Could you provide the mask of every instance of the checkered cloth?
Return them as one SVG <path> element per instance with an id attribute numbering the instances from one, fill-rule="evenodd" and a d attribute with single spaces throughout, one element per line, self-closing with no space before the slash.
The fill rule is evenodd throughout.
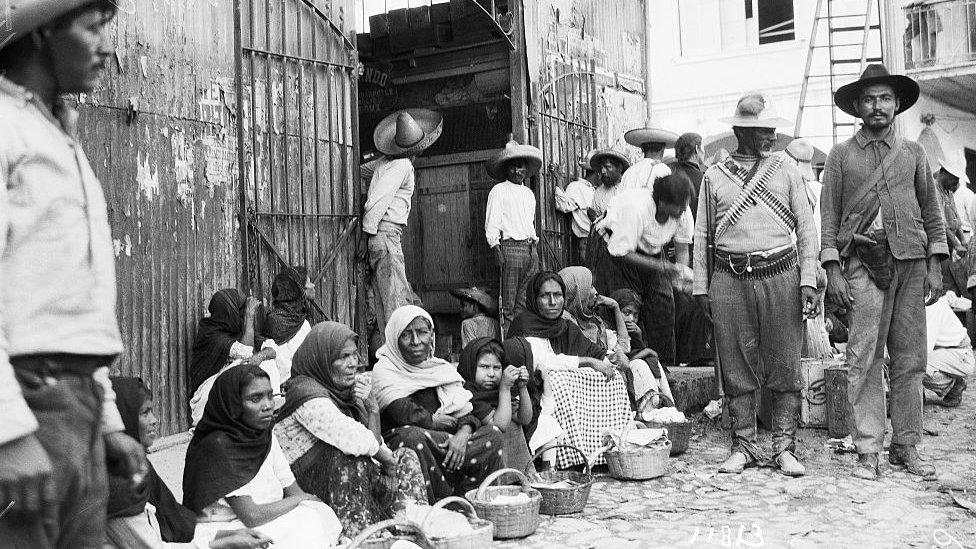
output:
<path id="1" fill-rule="evenodd" d="M 633 416 L 624 379 L 620 374 L 608 382 L 603 374 L 589 368 L 580 368 L 575 370 L 556 370 L 548 372 L 547 381 L 555 401 L 554 417 L 566 433 L 559 442 L 573 445 L 589 456 L 602 446 L 604 432 L 621 429 Z M 582 463 L 581 458 L 577 453 L 560 447 L 557 451 L 557 468 L 565 468 Z M 605 463 L 602 455 L 593 465 Z"/>
<path id="2" fill-rule="evenodd" d="M 508 327 L 515 316 L 525 308 L 526 292 L 529 281 L 539 270 L 539 263 L 536 243 L 527 241 L 515 241 L 506 239 L 501 241 L 501 249 L 505 260 L 505 264 L 501 272 L 501 300 L 500 304 L 503 329 L 507 331 Z"/>

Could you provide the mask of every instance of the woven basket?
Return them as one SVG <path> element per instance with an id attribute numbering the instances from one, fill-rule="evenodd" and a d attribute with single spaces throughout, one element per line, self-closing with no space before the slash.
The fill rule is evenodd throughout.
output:
<path id="1" fill-rule="evenodd" d="M 464 495 L 473 505 L 478 515 L 494 524 L 494 539 L 523 538 L 535 532 L 539 523 L 539 513 L 542 497 L 538 490 L 531 487 L 525 475 L 516 469 L 507 468 L 498 470 L 487 477 L 478 489 L 469 491 Z M 510 504 L 496 504 L 491 501 L 494 497 L 502 495 L 515 495 L 525 493 L 531 498 L 529 502 Z M 522 486 L 489 486 L 501 476 L 510 473 L 517 476 Z"/>
<path id="2" fill-rule="evenodd" d="M 468 520 L 473 530 L 471 534 L 446 538 L 428 537 L 436 549 L 483 549 L 491 547 L 494 527 L 490 521 L 479 518 L 475 509 L 469 501 L 456 496 L 451 496 L 442 499 L 433 505 L 431 510 L 442 508 L 452 503 L 461 505 L 467 512 Z M 427 532 L 431 514 L 429 512 L 422 525 L 422 529 Z"/>
<path id="3" fill-rule="evenodd" d="M 688 448 L 692 431 L 692 424 L 690 421 L 680 422 L 668 422 L 664 423 L 660 422 L 642 421 L 645 426 L 651 428 L 663 428 L 667 430 L 668 437 L 672 444 L 670 455 L 675 456 L 684 453 Z M 652 400 L 647 396 L 658 396 L 669 403 L 671 407 L 676 407 L 673 400 L 662 393 L 654 392 L 650 392 L 642 401 L 643 404 L 639 407 L 638 418 L 643 418 L 643 413 L 647 405 Z"/>
<path id="4" fill-rule="evenodd" d="M 581 512 L 585 506 L 593 483 L 593 477 L 589 462 L 585 454 L 575 446 L 569 445 L 556 445 L 548 449 L 563 447 L 574 451 L 583 457 L 585 468 L 584 472 L 550 470 L 539 473 L 530 473 L 530 479 L 535 483 L 539 482 L 549 484 L 566 480 L 574 482 L 579 485 L 565 488 L 550 488 L 537 485 L 533 487 L 539 491 L 542 497 L 540 513 L 550 515 L 561 515 Z M 538 451 L 533 459 L 537 458 L 543 454 L 547 449 Z M 527 472 L 532 468 L 532 461 L 526 467 Z"/>
<path id="5" fill-rule="evenodd" d="M 646 480 L 661 477 L 667 472 L 668 459 L 672 445 L 669 440 L 649 447 L 626 448 L 627 443 L 623 442 L 625 448 L 605 447 L 602 451 L 607 463 L 610 475 L 615 478 L 623 480 Z M 628 422 L 621 433 L 620 440 L 625 441 L 631 429 L 638 422 Z"/>
<path id="6" fill-rule="evenodd" d="M 389 549 L 395 541 L 402 539 L 413 542 L 423 549 L 435 549 L 435 545 L 426 537 L 420 526 L 405 520 L 390 519 L 375 524 L 361 531 L 345 549 Z M 402 531 L 409 531 L 408 535 L 395 532 L 393 537 L 377 538 L 372 537 L 382 531 L 391 528 L 397 528 Z"/>

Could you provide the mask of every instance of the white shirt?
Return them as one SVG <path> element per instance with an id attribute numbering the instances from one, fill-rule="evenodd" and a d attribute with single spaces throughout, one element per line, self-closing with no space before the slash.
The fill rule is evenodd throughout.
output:
<path id="1" fill-rule="evenodd" d="M 590 235 L 591 222 L 586 211 L 592 206 L 595 190 L 594 185 L 585 179 L 579 179 L 570 183 L 564 191 L 557 186 L 555 193 L 556 207 L 558 211 L 565 213 L 572 213 L 572 230 L 575 237 L 584 238 Z"/>
<path id="2" fill-rule="evenodd" d="M 643 188 L 653 188 L 654 181 L 659 178 L 671 175 L 671 169 L 661 161 L 645 158 L 639 161 L 626 170 L 623 174 L 620 185 L 623 190 Z"/>
<path id="3" fill-rule="evenodd" d="M 288 462 L 276 438 L 272 434 L 270 451 L 253 479 L 243 486 L 233 491 L 201 511 L 201 520 L 210 522 L 232 520 L 236 518 L 236 514 L 227 502 L 226 497 L 250 496 L 255 504 L 262 505 L 282 500 L 284 496 L 284 488 L 294 484 L 296 480 L 291 470 Z"/>
<path id="4" fill-rule="evenodd" d="M 373 175 L 370 183 L 365 206 L 362 227 L 365 233 L 376 235 L 380 221 L 387 221 L 406 226 L 411 208 L 411 199 L 414 192 L 415 184 L 414 168 L 412 162 L 407 158 L 389 159 L 384 157 L 373 162 Z"/>
<path id="5" fill-rule="evenodd" d="M 814 180 L 805 181 L 805 185 L 808 198 L 810 199 L 813 210 L 817 236 L 818 250 L 821 236 L 821 226 L 822 222 L 821 217 L 820 198 L 823 187 L 821 182 Z"/>
<path id="6" fill-rule="evenodd" d="M 502 239 L 529 240 L 533 242 L 537 240 L 534 222 L 536 203 L 535 196 L 529 188 L 523 185 L 517 185 L 508 181 L 504 181 L 496 184 L 491 190 L 488 197 L 485 225 L 486 239 L 490 247 L 496 247 Z"/>
<path id="7" fill-rule="evenodd" d="M 968 338 L 967 330 L 948 304 L 948 299 L 944 296 L 934 304 L 926 307 L 927 350 L 930 354 L 936 346 L 947 348 L 959 347 L 964 339 Z"/>
<path id="8" fill-rule="evenodd" d="M 280 383 L 283 384 L 290 378 L 293 359 L 295 353 L 302 344 L 311 330 L 309 322 L 306 319 L 294 336 L 288 342 L 281 344 L 277 344 L 273 339 L 267 339 L 262 345 L 262 350 L 270 348 L 274 350 L 276 354 L 274 361 L 278 370 Z"/>
<path id="9" fill-rule="evenodd" d="M 691 244 L 694 236 L 694 222 L 689 206 L 678 220 L 670 218 L 662 225 L 655 220 L 656 206 L 651 193 L 647 188 L 623 191 L 611 201 L 606 217 L 598 223 L 597 229 L 607 242 L 609 254 L 615 257 L 622 257 L 635 251 L 651 255 L 659 254 L 667 243 L 673 240 L 677 243 Z"/>
<path id="10" fill-rule="evenodd" d="M 954 199 L 963 232 L 971 234 L 976 226 L 976 194 L 965 185 L 961 184 L 954 194 Z"/>

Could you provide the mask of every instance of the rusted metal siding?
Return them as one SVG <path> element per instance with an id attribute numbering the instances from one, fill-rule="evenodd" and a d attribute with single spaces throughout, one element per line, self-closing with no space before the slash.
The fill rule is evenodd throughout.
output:
<path id="1" fill-rule="evenodd" d="M 233 13 L 229 2 L 158 2 L 141 4 L 135 13 L 120 12 L 115 23 L 117 62 L 111 63 L 97 91 L 81 100 L 80 139 L 105 189 L 117 258 L 118 313 L 125 349 L 117 366 L 117 373 L 143 377 L 155 395 L 163 433 L 172 433 L 188 427 L 186 373 L 195 329 L 214 290 L 239 286 L 240 259 L 235 121 L 229 106 L 234 105 Z"/>

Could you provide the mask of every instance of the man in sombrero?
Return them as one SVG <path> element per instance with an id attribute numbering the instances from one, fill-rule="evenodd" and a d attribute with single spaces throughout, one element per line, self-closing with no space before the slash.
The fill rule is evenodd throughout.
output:
<path id="1" fill-rule="evenodd" d="M 621 179 L 630 167 L 630 161 L 624 154 L 612 149 L 603 149 L 594 152 L 590 158 L 590 168 L 599 175 L 600 186 L 594 190 L 594 196 L 587 215 L 593 220 L 600 218 L 605 214 L 612 199 L 622 191 Z M 590 249 L 594 244 L 590 242 Z"/>
<path id="2" fill-rule="evenodd" d="M 863 122 L 853 138 L 836 145 L 827 157 L 822 198 L 822 249 L 820 258 L 828 277 L 827 297 L 837 305 L 851 311 L 849 339 L 846 353 L 849 369 L 849 400 L 853 410 L 853 438 L 859 457 L 853 473 L 857 478 L 876 479 L 880 471 L 879 454 L 883 451 L 886 423 L 884 376 L 885 348 L 891 360 L 888 366 L 892 433 L 888 462 L 920 477 L 934 476 L 935 468 L 920 458 L 916 446 L 921 441 L 923 393 L 922 384 L 926 366 L 926 338 L 925 305 L 936 302 L 943 292 L 940 261 L 949 254 L 938 193 L 922 146 L 897 135 L 892 125 L 897 115 L 914 105 L 919 96 L 919 86 L 907 76 L 891 75 L 882 64 L 869 65 L 858 80 L 835 91 L 834 102 L 838 108 Z"/>
<path id="3" fill-rule="evenodd" d="M 672 132 L 657 128 L 645 127 L 630 130 L 624 134 L 624 138 L 627 143 L 642 150 L 643 158 L 628 169 L 627 173 L 623 176 L 621 184 L 623 189 L 646 188 L 652 188 L 655 180 L 671 174 L 671 169 L 663 162 L 664 150 L 674 146 L 679 136 Z"/>
<path id="4" fill-rule="evenodd" d="M 413 159 L 429 147 L 441 136 L 444 118 L 438 113 L 425 109 L 406 109 L 391 114 L 381 121 L 374 131 L 374 146 L 384 156 L 372 163 L 373 174 L 369 185 L 362 223 L 362 231 L 367 237 L 367 257 L 371 272 L 371 285 L 374 295 L 374 310 L 378 329 L 374 333 L 381 337 L 389 315 L 399 307 L 417 301 L 406 276 L 401 238 L 408 221 L 415 184 Z"/>
<path id="5" fill-rule="evenodd" d="M 765 386 L 772 394 L 772 460 L 782 473 L 793 477 L 806 473 L 795 454 L 795 438 L 801 405 L 802 379 L 800 373 L 801 348 L 804 338 L 804 318 L 813 318 L 819 310 L 816 265 L 817 252 L 816 233 L 812 210 L 801 175 L 785 155 L 771 153 L 776 141 L 776 128 L 793 124 L 775 115 L 763 94 L 752 92 L 739 99 L 734 116 L 723 120 L 731 125 L 737 140 L 737 149 L 730 154 L 722 150 L 716 163 L 704 173 L 698 205 L 695 234 L 693 294 L 713 320 L 714 338 L 733 429 L 731 455 L 720 467 L 720 472 L 741 473 L 744 467 L 767 461 L 757 442 L 757 393 Z"/>
<path id="6" fill-rule="evenodd" d="M 501 273 L 501 320 L 503 333 L 507 331 L 512 320 L 525 306 L 527 283 L 539 270 L 535 224 L 536 197 L 527 185 L 529 179 L 540 171 L 542 163 L 542 151 L 536 147 L 509 141 L 505 147 L 487 160 L 485 164 L 488 175 L 500 182 L 492 187 L 488 197 L 485 221 L 486 239 Z"/>

